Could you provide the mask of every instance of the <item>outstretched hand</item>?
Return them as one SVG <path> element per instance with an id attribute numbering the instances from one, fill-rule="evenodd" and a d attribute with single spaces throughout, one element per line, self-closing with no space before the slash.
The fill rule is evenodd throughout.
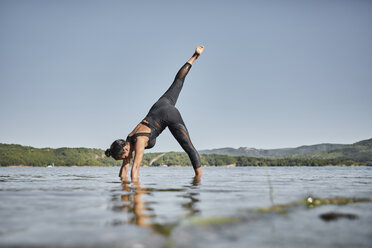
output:
<path id="1" fill-rule="evenodd" d="M 198 46 L 195 51 L 196 54 L 201 55 L 201 54 L 204 50 L 204 46 L 202 45 L 200 46 Z"/>

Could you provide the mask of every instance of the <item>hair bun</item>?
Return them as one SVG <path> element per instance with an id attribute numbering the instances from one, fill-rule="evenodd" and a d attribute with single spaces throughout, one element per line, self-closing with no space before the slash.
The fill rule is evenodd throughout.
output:
<path id="1" fill-rule="evenodd" d="M 105 151 L 105 155 L 108 157 L 110 157 L 112 154 L 110 149 L 108 149 Z"/>

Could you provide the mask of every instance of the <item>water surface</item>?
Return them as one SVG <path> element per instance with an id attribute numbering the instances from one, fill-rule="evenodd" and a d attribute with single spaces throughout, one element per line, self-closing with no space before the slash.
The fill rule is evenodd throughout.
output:
<path id="1" fill-rule="evenodd" d="M 311 197 L 326 198 L 372 199 L 372 167 L 253 167 L 239 168 L 213 167 L 203 168 L 204 174 L 201 181 L 194 180 L 192 168 L 173 167 L 165 168 L 141 168 L 139 183 L 121 183 L 117 176 L 119 167 L 91 167 L 13 168 L 0 168 L 0 246 L 29 247 L 150 247 L 303 247 L 372 247 L 372 202 L 360 202 L 344 205 L 332 204 L 309 208 L 303 204 L 296 205 L 291 203 Z M 275 206 L 279 204 L 290 204 L 286 211 L 256 211 L 266 207 Z M 320 216 L 328 213 L 341 214 L 341 218 L 330 221 L 323 220 Z M 355 218 L 346 218 L 349 214 Z"/>

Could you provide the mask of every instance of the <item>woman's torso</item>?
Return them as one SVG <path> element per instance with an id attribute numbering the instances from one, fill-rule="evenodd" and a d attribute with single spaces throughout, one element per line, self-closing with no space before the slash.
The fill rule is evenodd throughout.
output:
<path id="1" fill-rule="evenodd" d="M 143 136 L 147 136 L 149 140 L 147 146 L 144 148 L 147 149 L 153 148 L 156 142 L 156 139 L 171 122 L 173 122 L 170 117 L 175 110 L 178 111 L 174 106 L 170 105 L 167 99 L 161 99 L 156 103 L 154 104 L 147 115 L 142 122 L 138 124 L 134 130 L 128 135 L 127 140 L 134 145 L 136 141 L 137 137 Z"/>
<path id="2" fill-rule="evenodd" d="M 133 145 L 136 143 L 138 137 L 147 137 L 148 139 L 147 145 L 144 149 L 149 149 L 155 146 L 157 137 L 160 133 L 158 129 L 159 128 L 156 128 L 154 124 L 149 121 L 145 119 L 140 123 L 139 123 L 135 129 L 128 135 L 127 140 L 129 142 Z"/>

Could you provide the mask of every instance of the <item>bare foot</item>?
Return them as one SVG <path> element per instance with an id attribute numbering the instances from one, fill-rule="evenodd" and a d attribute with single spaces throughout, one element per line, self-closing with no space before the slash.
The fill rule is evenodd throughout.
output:
<path id="1" fill-rule="evenodd" d="M 201 178 L 202 176 L 202 171 L 201 167 L 194 169 L 195 175 L 195 177 Z"/>
<path id="2" fill-rule="evenodd" d="M 204 50 L 204 46 L 202 45 L 200 46 L 198 46 L 195 51 L 196 54 L 201 55 L 201 54 Z"/>

